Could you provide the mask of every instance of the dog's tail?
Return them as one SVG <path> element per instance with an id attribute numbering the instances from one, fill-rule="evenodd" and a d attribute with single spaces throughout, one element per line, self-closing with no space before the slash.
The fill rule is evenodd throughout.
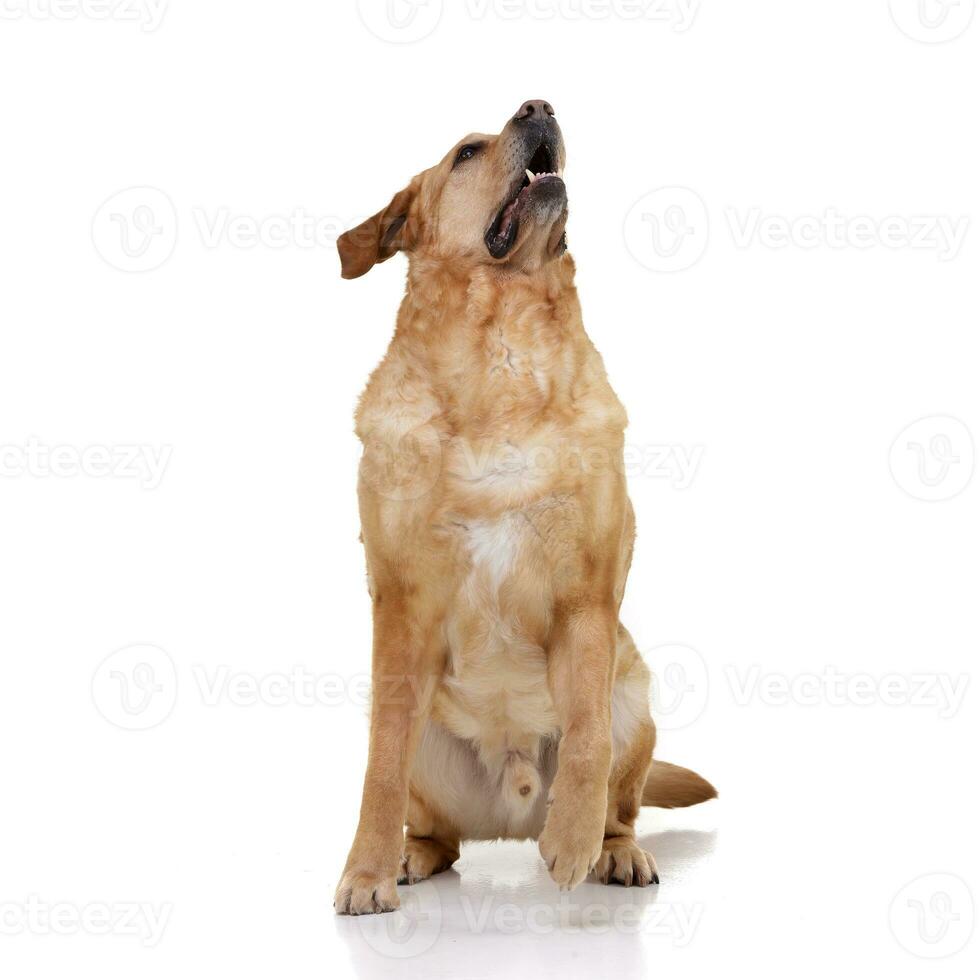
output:
<path id="1" fill-rule="evenodd" d="M 717 791 L 709 782 L 695 772 L 682 767 L 658 760 L 652 760 L 643 791 L 642 805 L 667 808 L 686 807 L 717 797 Z"/>

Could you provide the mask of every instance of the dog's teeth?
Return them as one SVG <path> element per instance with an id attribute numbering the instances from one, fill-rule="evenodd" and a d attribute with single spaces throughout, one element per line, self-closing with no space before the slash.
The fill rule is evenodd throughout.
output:
<path id="1" fill-rule="evenodd" d="M 540 172 L 536 174 L 532 172 L 529 168 L 526 168 L 525 172 L 530 182 L 532 183 L 542 178 L 549 177 L 554 177 L 563 178 L 563 170 Z"/>

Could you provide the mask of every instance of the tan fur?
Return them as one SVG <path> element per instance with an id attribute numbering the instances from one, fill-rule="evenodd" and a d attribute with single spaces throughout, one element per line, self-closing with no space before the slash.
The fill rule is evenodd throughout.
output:
<path id="1" fill-rule="evenodd" d="M 687 769 L 659 760 L 653 760 L 646 780 L 642 796 L 642 805 L 666 808 L 686 807 L 712 799 L 717 796 L 717 791 L 709 782 L 699 775 Z"/>
<path id="2" fill-rule="evenodd" d="M 626 415 L 583 328 L 570 255 L 564 252 L 565 190 L 554 186 L 532 198 L 513 247 L 500 261 L 489 255 L 483 236 L 521 171 L 522 122 L 515 117 L 498 136 L 469 136 L 461 143 L 481 145 L 473 158 L 456 164 L 459 146 L 397 194 L 389 206 L 339 242 L 345 276 L 355 277 L 400 249 L 409 254 L 408 286 L 388 352 L 368 383 L 357 412 L 357 432 L 364 446 L 358 489 L 374 622 L 373 689 L 369 755 L 360 820 L 335 901 L 340 912 L 361 913 L 397 908 L 396 878 L 409 883 L 450 866 L 465 839 L 534 838 L 558 885 L 573 888 L 593 869 L 598 878 L 642 885 L 657 879 L 652 857 L 635 845 L 633 826 L 642 802 L 673 806 L 708 798 L 708 784 L 684 770 L 657 768 L 647 780 L 656 732 L 648 708 L 649 673 L 618 617 L 632 550 L 634 522 L 621 463 Z M 553 147 L 560 167 L 565 161 L 559 133 Z"/>

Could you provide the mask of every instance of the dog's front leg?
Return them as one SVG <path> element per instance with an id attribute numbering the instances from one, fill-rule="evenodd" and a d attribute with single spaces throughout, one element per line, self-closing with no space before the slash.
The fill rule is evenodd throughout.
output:
<path id="1" fill-rule="evenodd" d="M 547 819 L 539 839 L 539 848 L 555 882 L 563 889 L 572 889 L 582 882 L 599 857 L 603 842 L 611 755 L 611 720 L 610 703 L 615 654 L 616 608 L 610 596 L 609 602 L 580 602 L 562 605 L 556 612 L 548 665 L 549 683 L 562 730 L 556 775 L 551 787 Z"/>
<path id="2" fill-rule="evenodd" d="M 442 667 L 443 650 L 436 640 L 435 617 L 421 609 L 417 593 L 412 602 L 397 589 L 374 595 L 374 644 L 372 664 L 372 699 L 369 750 L 359 823 L 334 902 L 338 914 L 359 914 L 390 911 L 399 907 L 396 885 L 403 848 L 410 770 L 422 724 L 429 708 Z"/>

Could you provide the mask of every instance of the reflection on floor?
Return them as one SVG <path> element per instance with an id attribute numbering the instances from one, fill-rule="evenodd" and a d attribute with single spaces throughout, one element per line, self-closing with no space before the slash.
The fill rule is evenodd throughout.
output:
<path id="1" fill-rule="evenodd" d="M 649 954 L 660 945 L 679 950 L 691 943 L 704 910 L 697 880 L 710 865 L 717 837 L 711 826 L 715 803 L 680 817 L 675 813 L 645 811 L 639 834 L 642 845 L 656 856 L 662 883 L 641 889 L 587 882 L 570 893 L 560 893 L 549 876 L 532 841 L 467 844 L 453 869 L 412 887 L 399 887 L 403 909 L 390 915 L 334 918 L 337 934 L 349 952 L 354 973 L 369 980 L 393 975 L 429 977 L 551 977 L 602 976 L 608 973 L 613 955 L 617 976 L 643 976 L 647 971 Z"/>

